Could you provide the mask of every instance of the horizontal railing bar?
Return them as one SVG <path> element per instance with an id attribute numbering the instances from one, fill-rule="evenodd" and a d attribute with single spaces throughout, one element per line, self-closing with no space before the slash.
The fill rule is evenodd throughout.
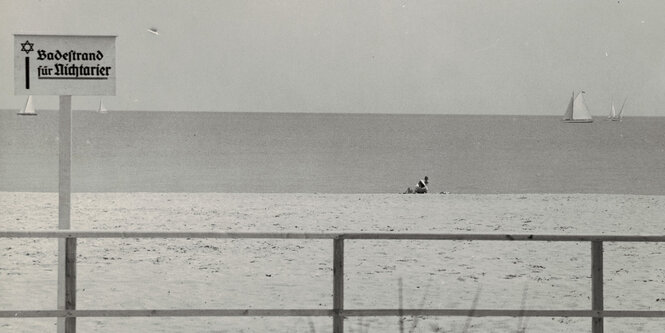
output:
<path id="1" fill-rule="evenodd" d="M 180 232 L 176 231 L 163 232 L 149 231 L 130 231 L 126 232 L 112 231 L 82 231 L 63 230 L 59 231 L 0 231 L 0 238 L 215 238 L 238 239 L 335 239 L 339 234 L 315 233 L 274 233 L 252 232 L 192 232 L 184 231 Z"/>
<path id="2" fill-rule="evenodd" d="M 439 234 L 425 233 L 278 233 L 256 232 L 203 232 L 171 231 L 167 232 L 157 231 L 82 231 L 60 230 L 58 231 L 0 231 L 0 238 L 216 238 L 239 239 L 333 239 L 338 238 L 358 240 L 473 240 L 496 241 L 571 241 L 575 242 L 586 241 L 625 242 L 665 242 L 665 235 L 567 235 L 545 234 L 455 234 L 443 233 Z"/>
<path id="3" fill-rule="evenodd" d="M 234 316 L 267 317 L 311 316 L 332 316 L 334 311 L 325 309 L 147 309 L 143 310 L 36 310 L 14 311 L 0 311 L 0 318 L 26 318 L 49 317 L 202 317 L 215 316 L 219 317 Z"/>
<path id="4" fill-rule="evenodd" d="M 232 316 L 259 317 L 292 317 L 299 316 L 303 317 L 322 316 L 330 317 L 334 315 L 333 310 L 321 309 L 160 309 L 147 309 L 143 310 L 36 310 L 14 311 L 0 311 L 0 318 L 75 317 L 202 317 L 215 316 L 219 317 Z M 508 309 L 346 309 L 341 311 L 342 315 L 352 317 L 397 316 L 453 316 L 476 317 L 609 317 L 637 318 L 641 317 L 660 318 L 665 318 L 665 311 L 606 310 L 602 311 L 584 310 L 530 310 Z"/>
<path id="5" fill-rule="evenodd" d="M 350 239 L 379 240 L 470 240 L 493 241 L 571 241 L 575 242 L 584 241 L 628 242 L 665 242 L 665 235 L 564 235 L 542 234 L 434 234 L 424 233 L 420 234 L 416 233 L 347 233 L 339 235 L 341 238 Z"/>
<path id="6" fill-rule="evenodd" d="M 665 311 L 610 310 L 601 311 L 587 310 L 529 310 L 507 309 L 400 309 L 345 309 L 342 313 L 346 316 L 362 317 L 375 316 L 454 316 L 477 317 L 665 317 Z"/>

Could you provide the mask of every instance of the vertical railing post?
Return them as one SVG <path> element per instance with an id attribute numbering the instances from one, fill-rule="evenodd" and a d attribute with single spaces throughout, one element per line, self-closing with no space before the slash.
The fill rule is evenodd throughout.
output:
<path id="1" fill-rule="evenodd" d="M 66 256 L 65 279 L 65 297 L 66 301 L 65 310 L 76 310 L 76 262 L 77 242 L 77 238 L 66 238 Z M 68 333 L 76 333 L 76 317 L 71 317 L 66 319 L 65 332 Z"/>
<path id="2" fill-rule="evenodd" d="M 59 100 L 59 187 L 58 229 L 65 230 L 70 228 L 71 196 L 71 162 L 72 120 L 71 95 L 60 95 Z M 71 310 L 75 309 L 75 280 L 72 284 L 72 279 L 75 279 L 76 239 L 64 238 L 58 239 L 58 283 L 57 304 L 59 310 Z M 57 321 L 57 333 L 75 333 L 76 329 L 76 318 L 59 317 Z"/>
<path id="3" fill-rule="evenodd" d="M 333 329 L 333 333 L 343 333 L 344 329 L 344 318 L 342 314 L 344 306 L 344 240 L 341 236 L 334 239 L 333 254 Z"/>
<path id="4" fill-rule="evenodd" d="M 603 246 L 602 241 L 591 241 L 591 265 L 592 299 L 592 311 L 604 311 L 603 288 Z M 592 317 L 592 333 L 603 333 L 604 329 L 604 324 L 603 315 Z"/>

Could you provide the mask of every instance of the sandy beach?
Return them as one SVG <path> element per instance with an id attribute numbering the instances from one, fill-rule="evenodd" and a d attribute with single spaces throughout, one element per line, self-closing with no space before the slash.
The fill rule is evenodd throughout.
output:
<path id="1" fill-rule="evenodd" d="M 78 193 L 73 195 L 72 230 L 88 230 L 322 232 L 388 232 L 587 234 L 664 235 L 665 196 L 582 194 L 415 195 L 379 194 Z M 292 308 L 332 308 L 332 241 L 324 240 L 92 239 L 81 239 L 78 244 L 78 309 Z M 358 240 L 345 243 L 345 308 L 398 308 L 400 278 L 403 282 L 404 308 L 445 308 L 532 309 L 590 309 L 590 245 L 586 243 L 430 241 L 374 241 Z M 605 308 L 609 310 L 665 310 L 665 267 L 665 244 L 609 243 L 605 245 Z M 0 257 L 0 309 L 7 310 L 54 309 L 56 302 L 57 242 L 50 239 L 2 239 Z M 80 318 L 77 326 L 83 332 L 331 332 L 330 318 L 204 318 Z M 406 332 L 519 332 L 590 332 L 590 318 L 474 318 L 408 317 L 404 325 Z M 57 225 L 57 193 L 0 192 L 1 230 L 55 230 Z M 605 319 L 605 332 L 660 332 L 665 321 L 658 319 Z M 398 317 L 376 318 L 347 318 L 345 326 L 348 332 L 398 332 Z M 5 319 L 0 321 L 1 332 L 34 332 L 54 328 L 55 319 Z"/>

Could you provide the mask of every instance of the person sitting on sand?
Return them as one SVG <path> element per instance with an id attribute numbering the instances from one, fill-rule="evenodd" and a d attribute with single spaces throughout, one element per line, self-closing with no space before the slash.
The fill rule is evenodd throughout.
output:
<path id="1" fill-rule="evenodd" d="M 420 180 L 414 189 L 412 189 L 409 187 L 405 193 L 428 193 L 428 186 L 427 188 L 428 182 L 428 177 L 426 176 L 425 175 L 424 180 Z"/>
<path id="2" fill-rule="evenodd" d="M 428 182 L 428 177 L 426 176 L 425 175 L 424 180 L 419 181 L 416 188 L 415 189 L 415 193 L 427 193 L 428 191 L 428 186 L 427 188 Z"/>

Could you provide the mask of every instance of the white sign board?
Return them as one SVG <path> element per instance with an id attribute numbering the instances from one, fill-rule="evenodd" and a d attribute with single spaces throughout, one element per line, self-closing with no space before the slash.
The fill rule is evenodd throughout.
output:
<path id="1" fill-rule="evenodd" d="M 14 34 L 14 57 L 15 95 L 115 95 L 116 70 L 115 61 L 115 36 L 71 36 L 49 35 L 32 35 Z"/>

